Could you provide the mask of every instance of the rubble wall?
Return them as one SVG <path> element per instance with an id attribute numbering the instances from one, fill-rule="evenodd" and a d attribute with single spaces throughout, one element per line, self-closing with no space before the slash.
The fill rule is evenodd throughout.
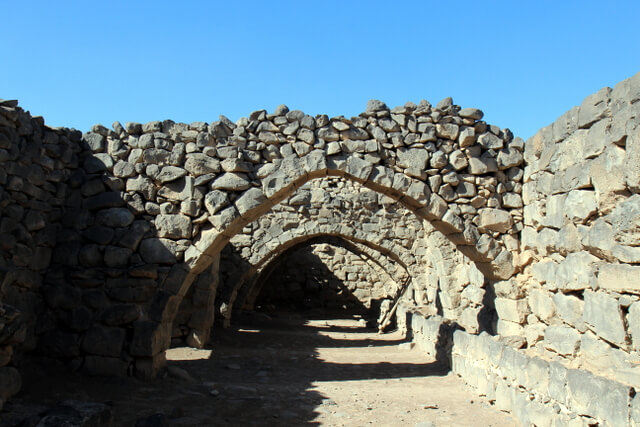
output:
<path id="1" fill-rule="evenodd" d="M 47 305 L 54 305 L 61 317 L 68 319 L 74 315 L 67 311 L 66 301 L 50 299 L 48 284 L 55 271 L 50 267 L 61 254 L 56 254 L 56 249 L 67 237 L 62 232 L 65 222 L 64 211 L 73 200 L 69 198 L 71 186 L 75 183 L 74 172 L 79 166 L 79 154 L 82 150 L 81 133 L 70 129 L 53 129 L 45 126 L 42 117 L 34 117 L 17 106 L 17 101 L 0 101 L 0 409 L 5 400 L 20 389 L 21 380 L 19 372 L 15 368 L 20 362 L 21 354 L 35 349 L 37 345 L 36 335 L 53 326 L 42 316 Z"/>
<path id="2" fill-rule="evenodd" d="M 84 135 L 72 130 L 47 128 L 41 118 L 33 118 L 13 101 L 0 101 L 0 145 L 2 324 L 0 331 L 1 370 L 15 387 L 17 370 L 7 367 L 21 350 L 39 349 L 91 374 L 154 376 L 162 366 L 183 297 L 193 290 L 204 323 L 212 323 L 210 307 L 217 296 L 231 307 L 238 296 L 252 296 L 250 280 L 217 292 L 222 251 L 229 241 L 245 241 L 250 233 L 272 230 L 270 211 L 308 183 L 331 176 L 358 183 L 408 210 L 422 225 L 410 245 L 388 237 L 404 230 L 403 226 L 386 233 L 368 233 L 362 227 L 321 220 L 321 209 L 312 215 L 315 227 L 296 227 L 257 241 L 263 245 L 238 245 L 239 253 L 259 265 L 314 234 L 341 234 L 404 265 L 414 282 L 404 302 L 473 335 L 485 331 L 507 339 L 523 357 L 539 358 L 635 388 L 637 380 L 640 305 L 637 276 L 639 262 L 640 139 L 638 135 L 639 75 L 600 91 L 525 142 L 503 129 L 483 122 L 481 110 L 458 107 L 448 98 L 433 106 L 425 101 L 391 109 L 379 101 L 371 101 L 363 114 L 352 118 L 309 115 L 280 106 L 272 113 L 256 111 L 234 123 L 223 117 L 218 122 L 182 124 L 168 120 L 145 123 L 114 123 L 112 129 L 97 125 Z M 13 393 L 2 390 L 2 400 Z"/>
<path id="3" fill-rule="evenodd" d="M 526 142 L 523 184 L 524 222 L 517 258 L 523 269 L 507 281 L 492 281 L 485 289 L 496 293 L 493 298 L 495 331 L 478 335 L 453 316 L 438 316 L 415 307 L 404 309 L 406 326 L 418 344 L 430 354 L 445 353 L 452 364 L 452 369 L 479 393 L 486 396 L 500 408 L 514 413 L 523 425 L 639 425 L 637 390 L 640 385 L 638 333 L 640 305 L 640 234 L 640 78 L 639 74 L 611 88 L 605 88 L 590 96 Z M 450 337 L 443 340 L 442 330 Z"/>
<path id="4" fill-rule="evenodd" d="M 27 335 L 46 354 L 63 359 L 77 369 L 96 374 L 153 376 L 162 367 L 180 302 L 200 274 L 217 268 L 221 249 L 238 233 L 309 181 L 335 175 L 358 183 L 399 203 L 446 235 L 490 276 L 508 278 L 515 272 L 508 240 L 522 229 L 521 179 L 524 143 L 508 130 L 484 123 L 480 109 L 461 109 L 448 98 L 433 106 L 426 101 L 390 109 L 380 101 L 372 101 L 358 118 L 312 116 L 280 106 L 272 113 L 257 111 L 234 123 L 223 117 L 219 122 L 182 124 L 168 120 L 145 123 L 114 123 L 111 130 L 99 124 L 83 135 L 69 131 L 67 136 L 48 130 L 47 146 L 69 141 L 74 163 L 51 161 L 33 173 L 34 186 L 17 172 L 17 165 L 29 161 L 29 155 L 4 159 L 10 172 L 3 187 L 5 203 L 14 204 L 22 198 L 38 199 L 37 182 L 53 193 L 49 180 L 60 179 L 54 169 L 63 168 L 66 193 L 55 193 L 62 205 L 50 222 L 57 227 L 57 241 L 33 245 L 34 257 L 22 243 L 12 246 L 10 256 L 2 259 L 11 268 L 46 257 L 47 248 L 53 249 L 50 266 L 36 266 L 48 272 L 41 291 L 35 293 L 42 301 L 36 323 L 42 327 Z M 38 146 L 38 135 L 17 122 L 44 124 L 16 108 L 15 102 L 3 103 L 5 114 L 17 118 L 1 123 L 4 134 L 24 127 L 23 139 L 9 137 L 2 143 L 8 153 Z M 21 211 L 4 210 L 3 224 L 10 228 L 11 214 L 19 218 Z M 25 221 L 37 219 L 36 213 L 24 212 Z M 378 247 L 390 252 L 383 240 Z M 29 227 L 41 227 L 39 219 Z"/>

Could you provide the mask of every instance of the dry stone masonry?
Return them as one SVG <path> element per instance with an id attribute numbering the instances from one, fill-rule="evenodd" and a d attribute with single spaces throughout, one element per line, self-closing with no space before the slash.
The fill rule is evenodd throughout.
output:
<path id="1" fill-rule="evenodd" d="M 234 123 L 222 116 L 218 122 L 185 124 L 166 121 L 95 126 L 85 134 L 66 128 L 50 128 L 11 101 L 0 102 L 0 405 L 20 390 L 19 360 L 26 351 L 55 357 L 88 374 L 154 376 L 164 367 L 164 353 L 174 339 L 199 347 L 207 343 L 214 322 L 229 324 L 235 311 L 254 309 L 260 301 L 300 294 L 276 279 L 285 274 L 308 275 L 293 268 L 284 272 L 281 260 L 314 257 L 323 267 L 322 281 L 341 280 L 359 304 L 397 306 L 397 321 L 428 354 L 450 362 L 454 372 L 503 410 L 512 411 L 524 425 L 640 425 L 640 404 L 634 392 L 640 385 L 640 294 L 638 280 L 640 254 L 640 74 L 590 96 L 526 142 L 505 129 L 485 123 L 480 109 L 457 107 L 449 97 L 434 106 L 425 101 L 391 109 L 379 101 L 370 101 L 362 114 L 353 118 L 313 116 L 282 106 L 270 113 L 260 109 Z"/>
<path id="2" fill-rule="evenodd" d="M 436 354 L 439 346 L 449 346 L 454 369 L 478 393 L 485 395 L 503 410 L 513 411 L 523 425 L 640 425 L 640 402 L 635 391 L 640 385 L 640 355 L 638 351 L 639 264 L 640 230 L 639 190 L 640 168 L 640 78 L 639 74 L 611 88 L 606 88 L 586 98 L 581 105 L 570 110 L 551 125 L 542 129 L 525 144 L 525 164 L 523 181 L 524 225 L 519 241 L 522 270 L 509 279 L 492 283 L 493 301 L 498 317 L 495 333 L 475 335 L 470 329 L 453 331 L 451 318 L 423 315 L 420 307 L 409 308 L 401 317 L 425 351 Z M 448 339 L 442 340 L 443 330 Z"/>
<path id="3" fill-rule="evenodd" d="M 344 309 L 356 312 L 371 308 L 372 301 L 390 298 L 399 285 L 386 273 L 384 269 L 358 251 L 358 247 L 352 248 L 333 238 L 324 243 L 314 243 L 290 254 L 282 254 L 281 260 L 263 280 L 264 292 L 256 303 L 267 305 L 287 304 L 295 307 L 301 304 L 306 308 Z"/>

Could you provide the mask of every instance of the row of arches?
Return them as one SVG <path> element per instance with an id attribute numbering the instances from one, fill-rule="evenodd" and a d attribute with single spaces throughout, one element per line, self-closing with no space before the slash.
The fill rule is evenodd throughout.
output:
<path id="1" fill-rule="evenodd" d="M 199 328 L 191 328 L 187 342 L 193 346 L 203 346 L 208 341 L 217 311 L 223 325 L 228 326 L 232 320 L 233 314 L 241 309 L 253 309 L 266 277 L 282 255 L 290 251 L 331 238 L 337 239 L 343 245 L 353 249 L 356 245 L 368 249 L 372 260 L 385 270 L 397 285 L 398 294 L 393 295 L 394 299 L 407 293 L 418 278 L 424 276 L 424 266 L 413 253 L 411 248 L 406 248 L 378 236 L 374 238 L 356 227 L 343 224 L 339 221 L 323 224 L 305 225 L 288 230 L 285 238 L 278 239 L 276 248 L 268 248 L 267 241 L 257 241 L 252 243 L 263 256 L 253 263 L 246 263 L 243 273 L 221 289 L 219 281 L 220 267 L 220 256 L 224 247 L 234 236 L 229 230 L 241 231 L 251 221 L 267 215 L 275 204 L 270 200 L 237 222 L 219 234 L 214 229 L 204 230 L 204 234 L 210 233 L 211 239 L 201 257 L 192 261 L 195 267 L 190 269 L 183 269 L 185 279 L 180 290 L 186 295 L 190 280 L 209 284 L 207 291 L 199 293 L 199 298 L 207 301 L 205 323 Z M 380 191 L 380 187 L 358 180 L 351 176 L 327 171 L 325 175 L 314 178 L 308 177 L 309 181 L 299 181 L 285 192 L 279 192 L 278 200 L 283 201 L 294 194 L 296 190 L 313 180 L 321 180 L 331 176 L 353 181 L 382 195 L 392 198 L 396 204 L 407 210 L 418 222 L 428 227 L 431 233 L 437 233 L 459 250 L 461 246 L 460 241 L 465 242 L 464 231 L 459 232 L 440 220 L 433 220 L 434 216 L 423 207 L 417 209 L 415 203 L 407 202 L 407 196 L 393 198 L 393 191 Z M 494 262 L 480 262 L 470 259 L 479 270 L 490 278 L 496 278 L 496 274 L 505 274 Z M 465 258 L 476 249 L 468 247 L 462 251 Z M 197 274 L 204 262 L 209 262 L 203 273 Z M 177 313 L 178 303 L 170 307 Z M 512 272 L 514 266 L 510 264 L 507 270 Z M 413 297 L 409 304 L 417 303 Z M 217 304 L 210 304 L 216 298 Z M 450 292 L 446 289 L 438 291 Z"/>

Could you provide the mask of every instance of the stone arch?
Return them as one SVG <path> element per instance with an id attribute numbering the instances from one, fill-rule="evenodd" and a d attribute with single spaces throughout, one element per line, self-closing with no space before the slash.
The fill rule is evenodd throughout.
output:
<path id="1" fill-rule="evenodd" d="M 475 262 L 479 269 L 489 278 L 507 279 L 515 272 L 512 251 L 517 250 L 517 240 L 512 236 L 521 225 L 521 209 L 482 208 L 478 214 L 459 214 L 455 200 L 459 197 L 454 190 L 450 203 L 430 189 L 436 185 L 430 181 L 424 171 L 429 161 L 440 168 L 431 169 L 432 176 L 440 176 L 442 185 L 447 174 L 457 175 L 449 161 L 456 163 L 453 154 L 450 159 L 439 150 L 441 161 L 437 161 L 424 146 L 413 148 L 400 148 L 393 154 L 376 142 L 378 156 L 372 161 L 351 146 L 347 154 L 332 151 L 330 143 L 323 148 L 310 149 L 303 153 L 294 152 L 277 162 L 265 162 L 255 175 L 260 179 L 250 185 L 237 186 L 237 174 L 228 171 L 217 178 L 212 185 L 212 198 L 217 205 L 208 220 L 210 225 L 203 225 L 184 254 L 184 264 L 175 265 L 171 270 L 175 273 L 172 290 L 166 287 L 156 296 L 152 305 L 161 308 L 160 320 L 166 329 L 175 316 L 179 302 L 195 277 L 211 265 L 227 242 L 246 225 L 262 215 L 308 181 L 327 176 L 337 176 L 358 182 L 401 203 L 411 210 L 421 219 L 428 221 L 454 243 L 459 250 Z M 517 176 L 517 167 L 522 161 L 522 140 L 511 140 L 510 134 L 503 135 L 507 142 L 495 134 L 500 131 L 483 133 L 482 145 L 475 145 L 471 157 L 457 166 L 473 172 L 464 176 L 473 182 L 487 180 L 489 189 L 497 182 L 508 180 L 508 175 L 501 171 L 513 167 L 513 180 L 518 182 L 523 176 Z M 467 144 L 464 139 L 436 139 L 441 144 L 451 144 L 450 154 L 456 153 Z M 450 131 L 452 138 L 460 136 L 458 125 L 438 126 L 442 138 Z M 471 182 L 458 180 L 457 192 L 464 193 Z M 332 150 L 350 147 L 354 141 L 346 139 Z M 417 159 L 421 163 L 420 167 L 397 167 L 406 161 L 408 166 Z M 351 130 L 359 128 L 344 124 Z M 487 148 L 494 143 L 496 148 Z M 236 168 L 232 164 L 228 170 Z"/>
<path id="2" fill-rule="evenodd" d="M 229 301 L 238 292 L 232 288 L 257 264 L 280 246 L 290 244 L 292 239 L 311 234 L 344 234 L 379 247 L 385 253 L 392 247 L 395 253 L 403 254 L 400 258 L 409 264 L 409 269 L 416 270 L 418 258 L 413 256 L 413 251 L 419 251 L 420 243 L 424 235 L 424 224 L 410 211 L 391 199 L 354 182 L 335 177 L 313 179 L 294 192 L 291 196 L 251 223 L 229 241 L 221 253 L 219 287 L 211 280 L 208 286 L 200 274 L 183 299 L 172 330 L 173 338 L 184 340 L 191 346 L 200 346 L 207 341 L 213 316 L 210 309 L 202 306 L 209 299 L 207 295 L 216 293 L 216 319 L 220 319 L 231 313 Z M 361 246 L 373 254 L 377 253 L 367 247 Z M 414 271 L 413 277 L 420 276 Z"/>
<path id="3" fill-rule="evenodd" d="M 358 157 L 342 156 L 343 162 L 333 166 L 343 169 L 333 169 L 328 167 L 320 150 L 315 150 L 301 158 L 292 156 L 283 160 L 277 173 L 264 182 L 264 192 L 255 187 L 245 191 L 234 203 L 223 209 L 219 215 L 220 222 L 212 221 L 222 227 L 207 226 L 200 229 L 200 235 L 186 251 L 184 264 L 175 266 L 183 271 L 177 275 L 185 278 L 175 296 L 182 298 L 193 280 L 217 259 L 223 247 L 245 226 L 270 210 L 275 205 L 293 194 L 296 190 L 309 181 L 327 176 L 335 176 L 360 183 L 365 187 L 389 197 L 407 208 L 421 220 L 426 220 L 438 231 L 444 235 L 489 278 L 507 278 L 515 272 L 510 251 L 500 246 L 499 241 L 491 237 L 490 230 L 485 229 L 483 235 L 470 221 L 466 223 L 449 209 L 442 198 L 429 192 L 427 185 L 418 181 L 413 182 L 404 192 L 393 186 L 404 177 L 387 168 L 368 166 Z M 167 304 L 162 316 L 166 329 L 170 328 L 179 306 L 179 299 L 171 304 Z M 308 164 L 321 165 L 319 169 L 308 168 Z M 420 188 L 419 193 L 412 193 L 411 189 Z"/>
<path id="4" fill-rule="evenodd" d="M 406 262 L 414 277 L 420 277 L 417 258 L 412 253 L 419 250 L 425 224 L 401 203 L 365 188 L 356 182 L 334 177 L 312 179 L 269 211 L 243 228 L 242 232 L 233 237 L 222 252 L 220 264 L 220 289 L 213 281 L 208 288 L 199 275 L 196 280 L 195 289 L 188 292 L 182 302 L 173 329 L 173 337 L 185 339 L 190 346 L 200 346 L 208 340 L 211 323 L 204 323 L 204 319 L 214 319 L 210 310 L 205 314 L 202 302 L 208 300 L 207 294 L 217 293 L 216 319 L 226 318 L 227 326 L 233 307 L 242 307 L 234 303 L 242 282 L 273 255 L 278 255 L 278 248 L 284 250 L 306 236 L 315 237 L 323 235 L 347 235 L 349 241 L 365 242 L 368 246 L 361 246 L 373 254 L 376 246 L 381 253 L 396 253 L 401 255 L 391 257 L 402 264 Z"/>
<path id="5" fill-rule="evenodd" d="M 357 231 L 349 227 L 343 227 L 337 232 L 334 227 L 322 225 L 312 233 L 300 229 L 300 234 L 292 233 L 291 238 L 271 251 L 242 276 L 233 289 L 229 301 L 229 317 L 244 286 L 248 287 L 245 291 L 250 305 L 252 305 L 259 290 L 259 283 L 254 278 L 260 274 L 267 265 L 286 251 L 309 244 L 313 241 L 326 236 L 336 237 L 345 242 L 349 246 L 362 245 L 390 261 L 385 262 L 377 257 L 370 255 L 379 265 L 383 265 L 398 284 L 403 285 L 407 278 L 412 278 L 409 266 L 413 266 L 411 254 L 396 245 L 381 246 L 359 237 Z M 240 300 L 241 307 L 244 301 Z"/>
<path id="6" fill-rule="evenodd" d="M 515 272 L 511 255 L 518 250 L 518 235 L 522 227 L 521 170 L 523 142 L 508 130 L 485 124 L 480 109 L 461 109 L 448 98 L 433 108 L 427 101 L 390 109 L 380 101 L 371 101 L 361 116 L 349 118 L 320 116 L 313 117 L 280 106 L 272 115 L 260 110 L 234 123 L 223 117 L 219 122 L 182 124 L 167 120 L 162 122 L 114 124 L 112 130 L 97 124 L 75 144 L 68 154 L 71 162 L 66 174 L 55 178 L 65 185 L 58 193 L 65 198 L 63 220 L 56 220 L 66 239 L 56 247 L 69 256 L 55 257 L 49 270 L 57 272 L 47 278 L 53 303 L 65 296 L 66 287 L 73 288 L 74 299 L 88 321 L 68 333 L 69 341 L 80 347 L 74 357 L 97 356 L 102 367 L 111 372 L 128 370 L 131 361 L 113 351 L 106 356 L 98 344 L 101 340 L 85 340 L 87 335 L 97 338 L 111 336 L 115 347 L 135 358 L 135 368 L 142 376 L 153 375 L 154 369 L 162 364 L 163 352 L 169 345 L 171 324 L 182 298 L 194 279 L 217 261 L 221 248 L 245 225 L 261 215 L 307 181 L 325 176 L 343 176 L 404 204 L 448 236 L 488 277 L 507 278 Z M 50 303 L 45 312 L 63 327 L 68 317 L 68 309 L 59 310 Z M 126 316 L 110 317 L 112 309 L 127 309 Z M 96 297 L 87 303 L 81 293 Z M 44 141 L 51 149 L 57 140 Z"/>
<path id="7" fill-rule="evenodd" d="M 239 284 L 239 290 L 235 305 L 241 306 L 237 310 L 255 310 L 257 299 L 266 285 L 266 280 L 273 270 L 279 266 L 279 259 L 306 247 L 319 244 L 325 244 L 343 248 L 359 257 L 368 267 L 371 271 L 385 279 L 387 285 L 383 286 L 385 298 L 393 298 L 395 294 L 403 291 L 403 285 L 407 284 L 411 277 L 406 269 L 402 266 L 389 261 L 384 255 L 365 245 L 350 242 L 341 236 L 319 235 L 302 241 L 279 251 L 263 263 L 262 267 L 257 269 L 243 284 Z"/>
<path id="8" fill-rule="evenodd" d="M 498 237 L 512 228 L 513 220 L 509 213 L 494 209 L 482 221 L 479 229 L 471 220 L 466 221 L 449 209 L 445 200 L 435 194 L 430 194 L 427 184 L 407 177 L 383 166 L 374 166 L 357 157 L 344 157 L 338 165 L 335 159 L 331 159 L 336 169 L 327 166 L 323 152 L 317 150 L 302 158 L 304 167 L 300 167 L 301 158 L 289 157 L 283 161 L 277 174 L 263 181 L 263 190 L 254 187 L 244 192 L 234 204 L 222 210 L 214 222 L 220 226 L 204 227 L 185 254 L 185 261 L 191 272 L 198 273 L 204 270 L 229 239 L 247 224 L 266 212 L 309 180 L 326 176 L 340 176 L 360 183 L 368 188 L 381 193 L 401 203 L 411 210 L 420 218 L 428 221 L 439 231 L 448 236 L 465 255 L 477 262 L 480 269 L 490 278 L 507 279 L 515 272 L 511 252 L 491 235 Z M 402 180 L 404 184 L 396 184 Z"/>

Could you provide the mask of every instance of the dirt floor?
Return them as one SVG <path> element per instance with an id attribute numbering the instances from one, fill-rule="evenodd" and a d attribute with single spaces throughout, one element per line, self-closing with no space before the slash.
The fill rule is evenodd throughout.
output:
<path id="1" fill-rule="evenodd" d="M 6 412 L 0 414 L 0 426 L 11 426 L 24 417 L 64 399 L 75 399 L 109 402 L 112 406 L 116 426 L 133 426 L 137 418 L 157 413 L 165 413 L 171 426 L 388 426 L 515 426 L 517 421 L 465 390 L 461 381 L 441 366 L 429 360 L 417 349 L 409 349 L 397 332 L 379 335 L 356 318 L 306 320 L 290 314 L 238 328 L 215 331 L 215 338 L 209 351 L 178 347 L 167 352 L 169 371 L 165 377 L 149 382 L 128 378 L 90 378 L 69 374 L 51 366 L 30 363 L 22 368 L 25 384 L 22 392 L 5 406 Z"/>

